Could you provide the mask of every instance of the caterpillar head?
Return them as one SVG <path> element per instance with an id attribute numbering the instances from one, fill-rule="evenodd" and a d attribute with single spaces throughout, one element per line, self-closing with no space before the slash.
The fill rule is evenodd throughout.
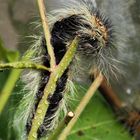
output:
<path id="1" fill-rule="evenodd" d="M 79 32 L 80 37 L 81 35 L 81 40 L 79 45 L 78 50 L 85 55 L 92 56 L 95 54 L 98 54 L 100 50 L 109 47 L 113 47 L 111 46 L 113 42 L 112 41 L 114 37 L 113 36 L 113 30 L 112 25 L 110 20 L 102 14 L 99 13 L 99 11 L 93 11 L 89 20 L 87 21 L 90 23 L 87 23 L 86 19 L 82 20 L 83 22 L 84 23 L 85 21 L 85 25 L 83 24 L 82 26 L 84 25 L 84 27 L 81 28 Z"/>
<path id="2" fill-rule="evenodd" d="M 57 16 L 56 15 L 57 19 L 53 24 L 51 33 L 52 35 L 52 43 L 54 47 L 60 47 L 64 46 L 68 47 L 71 42 L 75 37 L 75 36 L 79 36 L 80 40 L 78 45 L 77 52 L 77 53 L 79 57 L 85 60 L 80 60 L 83 61 L 88 61 L 88 70 L 93 68 L 91 67 L 96 67 L 100 71 L 107 77 L 111 74 L 110 73 L 116 76 L 116 71 L 120 71 L 119 70 L 116 65 L 117 61 L 113 55 L 115 55 L 113 53 L 115 38 L 113 26 L 110 20 L 93 7 L 89 9 L 88 7 L 80 7 L 80 10 L 77 6 L 77 10 L 76 8 L 71 8 L 68 10 L 70 14 L 63 14 L 62 10 L 58 11 Z M 62 13 L 58 12 L 62 11 Z"/>
<path id="3" fill-rule="evenodd" d="M 79 36 L 80 40 L 78 50 L 85 53 L 86 54 L 93 54 L 95 50 L 101 48 L 109 46 L 112 41 L 113 37 L 112 26 L 111 21 L 103 15 L 100 14 L 99 11 L 93 11 L 95 12 L 91 13 L 90 17 L 88 20 L 85 14 L 74 14 L 68 17 L 60 19 L 59 21 L 55 22 L 55 23 L 52 30 L 53 40 L 53 42 L 57 40 L 57 41 L 62 42 L 65 44 L 69 44 L 74 38 L 75 36 Z M 88 50 L 89 48 L 90 52 L 86 50 Z"/>

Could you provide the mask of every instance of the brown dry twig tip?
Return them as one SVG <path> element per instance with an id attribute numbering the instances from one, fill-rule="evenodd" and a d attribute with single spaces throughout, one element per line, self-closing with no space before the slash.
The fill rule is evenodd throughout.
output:
<path id="1" fill-rule="evenodd" d="M 103 77 L 101 73 L 99 73 L 99 74 L 95 80 L 92 84 L 89 89 L 85 95 L 76 109 L 74 113 L 75 113 L 75 115 L 68 124 L 66 128 L 64 130 L 60 135 L 58 139 L 59 140 L 65 140 L 69 134 L 71 130 L 77 121 L 79 117 L 85 108 L 86 106 L 89 102 L 92 97 L 95 93 L 95 92 L 98 88 L 102 82 L 103 81 Z"/>
<path id="2" fill-rule="evenodd" d="M 65 127 L 71 120 L 74 116 L 74 114 L 71 110 L 70 112 L 68 112 L 65 118 L 61 121 L 56 129 L 55 131 L 54 129 L 54 133 L 47 139 L 50 140 L 56 140 L 59 136 Z"/>
<path id="3" fill-rule="evenodd" d="M 71 117 L 70 118 L 74 117 L 74 113 L 71 111 L 67 113 L 69 114 L 67 116 Z"/>
<path id="4" fill-rule="evenodd" d="M 65 118 L 65 124 L 67 125 L 74 116 L 74 114 L 71 110 L 70 112 L 68 112 L 67 116 Z"/>

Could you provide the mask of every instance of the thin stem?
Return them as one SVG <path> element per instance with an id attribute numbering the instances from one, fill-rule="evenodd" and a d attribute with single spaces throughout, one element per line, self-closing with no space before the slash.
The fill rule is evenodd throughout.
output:
<path id="1" fill-rule="evenodd" d="M 99 88 L 99 90 L 100 92 L 111 106 L 114 111 L 118 110 L 122 108 L 124 108 L 125 104 L 124 102 L 120 100 L 120 99 L 115 92 L 111 86 L 108 82 L 106 78 L 104 77 L 102 82 Z M 93 77 L 93 79 L 96 78 L 99 73 L 98 69 L 93 69 L 91 72 L 91 77 Z"/>
<path id="2" fill-rule="evenodd" d="M 31 62 L 21 61 L 19 62 L 6 63 L 4 64 L 5 63 L 0 63 L 0 69 L 6 69 L 10 68 L 21 69 L 25 69 L 25 68 L 29 69 L 44 70 L 50 71 L 50 69 L 42 65 Z"/>
<path id="3" fill-rule="evenodd" d="M 99 88 L 100 93 L 102 94 L 107 101 L 111 106 L 113 110 L 118 110 L 122 108 L 124 108 L 125 104 L 117 95 L 117 93 L 115 93 L 115 92 L 111 86 L 111 85 L 108 84 L 105 78 L 104 79 L 102 83 Z"/>
<path id="4" fill-rule="evenodd" d="M 75 38 L 72 42 L 68 50 L 60 62 L 57 68 L 56 73 L 59 78 L 61 77 L 64 72 L 65 71 L 72 60 L 73 57 L 76 51 L 77 47 L 77 45 L 79 41 L 78 37 L 75 37 Z"/>
<path id="5" fill-rule="evenodd" d="M 31 129 L 29 133 L 28 140 L 36 140 L 37 138 L 37 131 L 40 126 L 43 122 L 46 112 L 48 108 L 49 104 L 48 99 L 47 101 L 49 94 L 50 94 L 54 93 L 56 86 L 56 82 L 54 73 L 53 72 L 50 76 L 48 83 L 45 88 L 46 90 L 41 100 L 42 101 L 40 101 L 38 106 L 33 120 L 32 121 L 32 125 Z"/>
<path id="6" fill-rule="evenodd" d="M 22 70 L 12 70 L 10 74 L 4 87 L 2 91 L 1 90 L 0 99 L 0 113 L 1 113 L 9 98 L 13 89 L 14 89 L 16 83 L 19 78 L 20 74 L 21 74 Z"/>
<path id="7" fill-rule="evenodd" d="M 37 0 L 38 2 L 39 9 L 41 18 L 44 31 L 46 42 L 47 47 L 49 56 L 50 56 L 50 62 L 51 68 L 54 68 L 56 64 L 55 60 L 55 56 L 54 53 L 53 48 L 50 41 L 51 41 L 51 35 L 50 34 L 48 22 L 46 14 L 45 5 L 43 0 Z"/>
<path id="8" fill-rule="evenodd" d="M 65 55 L 58 66 L 54 69 L 50 75 L 50 77 L 48 83 L 45 88 L 43 97 L 42 97 L 41 101 L 40 101 L 38 106 L 33 120 L 32 123 L 31 131 L 29 133 L 28 140 L 36 140 L 37 138 L 37 131 L 40 126 L 43 122 L 46 112 L 48 108 L 49 104 L 48 100 L 47 100 L 49 95 L 54 93 L 54 92 L 56 88 L 56 83 L 58 79 L 59 78 L 60 78 L 69 65 L 72 60 L 72 58 L 73 58 L 76 51 L 77 46 L 78 42 L 77 38 L 75 38 L 69 48 Z"/>
<path id="9" fill-rule="evenodd" d="M 68 112 L 67 116 L 60 122 L 58 126 L 54 131 L 52 135 L 47 139 L 49 140 L 56 140 L 65 127 L 70 121 L 74 116 L 74 113 L 72 112 Z"/>
<path id="10" fill-rule="evenodd" d="M 86 94 L 83 98 L 78 106 L 75 111 L 75 115 L 71 120 L 67 126 L 64 130 L 60 135 L 58 139 L 59 140 L 65 140 L 69 134 L 74 125 L 77 121 L 79 117 L 90 100 L 95 93 L 95 92 L 98 88 L 102 82 L 103 81 L 103 77 L 101 73 L 99 75 L 92 84 Z"/>

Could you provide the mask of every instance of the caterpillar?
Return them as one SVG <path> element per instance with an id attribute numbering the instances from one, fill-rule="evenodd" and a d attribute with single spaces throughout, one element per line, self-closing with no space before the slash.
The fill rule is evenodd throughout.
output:
<path id="1" fill-rule="evenodd" d="M 116 72 L 120 69 L 115 65 L 119 63 L 115 58 L 114 51 L 116 48 L 115 35 L 113 25 L 110 19 L 103 14 L 94 6 L 93 2 L 89 0 L 90 1 L 76 2 L 72 7 L 70 3 L 63 9 L 54 10 L 48 15 L 51 32 L 51 43 L 53 47 L 55 55 L 56 61 L 57 66 L 65 54 L 67 50 L 69 45 L 76 36 L 78 36 L 80 41 L 79 42 L 77 50 L 73 60 L 62 76 L 57 82 L 57 86 L 54 93 L 51 93 L 48 99 L 49 103 L 49 106 L 47 111 L 43 122 L 40 126 L 38 130 L 38 138 L 42 137 L 49 134 L 57 126 L 57 122 L 59 119 L 60 110 L 64 110 L 64 113 L 66 113 L 66 107 L 65 103 L 69 95 L 68 94 L 69 81 L 73 82 L 79 80 L 79 78 L 81 82 L 81 76 L 86 74 L 89 79 L 89 72 L 96 68 L 103 73 L 104 76 L 108 79 L 112 75 L 116 76 Z M 25 94 L 15 114 L 14 119 L 14 124 L 13 126 L 16 131 L 18 131 L 18 139 L 22 139 L 26 138 L 31 128 L 32 124 L 32 120 L 36 111 L 38 104 L 42 98 L 44 89 L 49 79 L 50 72 L 46 71 L 30 71 L 27 73 L 25 72 L 22 77 L 23 82 L 26 84 L 24 90 Z M 46 41 L 42 33 L 38 36 L 34 36 L 35 41 L 34 45 L 27 52 L 32 51 L 33 55 L 31 59 L 34 61 L 44 65 L 44 66 L 49 67 L 50 65 L 50 59 L 46 47 Z M 70 92 L 74 92 L 71 89 Z M 84 68 L 79 68 L 82 66 Z"/>

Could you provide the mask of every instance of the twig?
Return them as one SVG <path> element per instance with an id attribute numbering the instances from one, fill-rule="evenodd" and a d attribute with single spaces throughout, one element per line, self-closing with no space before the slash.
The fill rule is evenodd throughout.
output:
<path id="1" fill-rule="evenodd" d="M 21 61 L 19 62 L 5 63 L 0 63 L 0 70 L 3 69 L 13 68 L 18 69 L 26 69 L 24 68 L 29 69 L 44 70 L 50 71 L 50 69 L 42 65 L 31 62 Z"/>
<path id="2" fill-rule="evenodd" d="M 13 89 L 14 89 L 16 82 L 19 78 L 20 74 L 21 74 L 22 70 L 12 70 L 8 78 L 4 87 L 1 92 L 0 97 L 0 113 L 1 113 L 9 98 Z M 1 63 L 0 66 L 0 70 L 11 68 L 18 69 L 22 69 L 26 68 L 31 69 L 43 70 L 47 70 L 50 71 L 50 69 L 42 65 L 36 64 L 31 62 L 21 61 L 20 62 L 16 62 L 6 63 L 7 64 Z M 25 57 L 22 58 L 23 60 L 27 58 Z"/>
<path id="3" fill-rule="evenodd" d="M 38 2 L 39 9 L 41 18 L 44 31 L 46 42 L 47 47 L 49 56 L 50 56 L 50 62 L 51 68 L 54 68 L 55 66 L 55 57 L 54 53 L 53 48 L 50 41 L 51 41 L 51 37 L 49 29 L 48 20 L 47 19 L 46 12 L 44 4 L 44 1 L 42 0 L 37 0 Z"/>
<path id="4" fill-rule="evenodd" d="M 70 121 L 74 116 L 74 113 L 72 112 L 68 112 L 67 116 L 62 120 L 56 129 L 57 130 L 54 130 L 53 134 L 47 139 L 49 140 L 56 140 L 65 127 Z"/>
<path id="5" fill-rule="evenodd" d="M 104 79 L 102 83 L 99 88 L 100 93 L 101 93 L 110 105 L 113 111 L 118 115 L 119 119 L 120 122 L 126 125 L 131 135 L 134 135 L 135 131 L 138 134 L 140 134 L 140 124 L 138 123 L 136 123 L 140 121 L 140 114 L 137 109 L 133 108 L 133 109 L 126 105 L 125 102 L 122 101 L 117 94 L 113 89 L 110 84 L 109 86 L 105 78 Z M 129 129 L 130 128 L 132 127 L 133 124 L 133 132 L 132 129 Z"/>
<path id="6" fill-rule="evenodd" d="M 117 96 L 117 92 L 116 94 L 115 92 L 111 86 L 110 84 L 109 86 L 105 78 L 104 79 L 102 83 L 99 88 L 100 93 L 104 96 L 104 97 L 111 106 L 114 111 L 118 110 L 125 107 L 125 103 Z"/>
<path id="7" fill-rule="evenodd" d="M 9 98 L 13 89 L 14 89 L 16 83 L 19 78 L 20 74 L 21 74 L 22 70 L 12 70 L 10 74 L 4 87 L 2 91 L 1 90 L 0 99 L 0 113 L 1 113 Z"/>
<path id="8" fill-rule="evenodd" d="M 72 58 L 73 58 L 77 48 L 77 45 L 79 41 L 78 37 L 75 37 L 75 38 L 72 42 L 68 50 L 60 62 L 57 68 L 56 67 L 56 72 L 55 72 L 59 79 L 61 77 L 64 72 L 65 71 L 72 60 Z"/>
<path id="9" fill-rule="evenodd" d="M 95 92 L 98 88 L 102 82 L 103 81 L 103 77 L 101 73 L 99 75 L 92 84 L 86 94 L 83 98 L 78 106 L 75 111 L 75 115 L 71 120 L 67 126 L 64 130 L 60 135 L 58 139 L 59 140 L 65 140 L 69 134 L 74 125 L 77 121 L 80 115 L 90 100 L 94 94 Z"/>
<path id="10" fill-rule="evenodd" d="M 63 73 L 67 68 L 72 60 L 76 51 L 77 46 L 78 42 L 78 40 L 79 39 L 75 38 L 69 48 L 65 55 L 58 66 L 54 69 L 50 75 L 50 77 L 48 83 L 45 88 L 43 97 L 42 97 L 41 101 L 40 101 L 36 111 L 36 113 L 32 122 L 32 124 L 31 131 L 29 133 L 28 140 L 36 140 L 37 138 L 37 131 L 40 126 L 43 122 L 46 112 L 48 108 L 49 103 L 48 100 L 47 101 L 49 95 L 54 93 L 56 87 L 56 83 L 59 77 L 61 77 Z"/>

